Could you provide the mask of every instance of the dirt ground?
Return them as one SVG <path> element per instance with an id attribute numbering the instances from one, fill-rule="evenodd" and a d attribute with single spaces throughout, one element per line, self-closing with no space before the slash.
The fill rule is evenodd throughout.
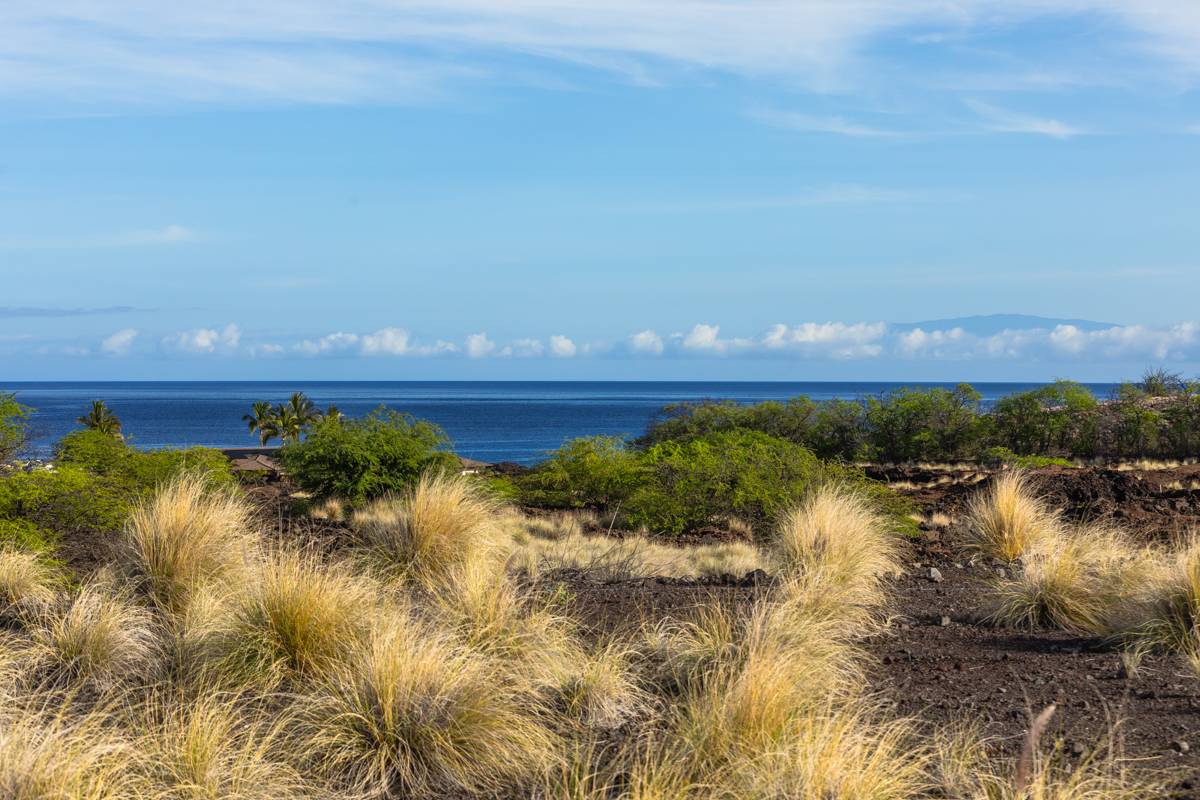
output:
<path id="1" fill-rule="evenodd" d="M 1074 763 L 1101 748 L 1113 747 L 1145 766 L 1179 771 L 1176 798 L 1200 798 L 1200 681 L 1177 657 L 1149 655 L 1128 675 L 1114 644 L 1053 631 L 1000 628 L 979 621 L 982 581 L 995 566 L 970 564 L 962 557 L 960 520 L 967 502 L 990 478 L 989 472 L 906 468 L 874 471 L 910 496 L 927 519 L 939 515 L 906 550 L 904 575 L 893 583 L 888 632 L 867 643 L 870 660 L 869 679 L 881 705 L 939 726 L 961 722 L 975 723 L 1000 751 L 1016 755 L 1032 717 L 1053 702 L 1057 707 L 1042 749 L 1057 746 L 1059 758 Z M 1200 464 L 1167 469 L 1049 468 L 1031 473 L 1036 488 L 1069 519 L 1080 521 L 1112 520 L 1142 541 L 1165 541 L 1190 529 L 1200 530 Z M 766 575 L 733 576 L 697 581 L 658 578 L 614 579 L 579 571 L 555 573 L 553 580 L 567 588 L 575 614 L 588 632 L 599 636 L 668 617 L 685 618 L 710 601 L 743 608 L 771 588 Z M 336 551 L 345 532 L 341 524 L 289 519 L 284 511 L 275 522 L 308 544 Z M 262 496 L 264 509 L 282 507 Z"/>
<path id="2" fill-rule="evenodd" d="M 961 556 L 954 525 L 927 529 L 906 553 L 906 574 L 893 583 L 889 632 L 869 642 L 871 684 L 883 704 L 936 725 L 967 720 L 979 726 L 999 750 L 1016 754 L 1032 717 L 1052 703 L 1057 707 L 1042 747 L 1058 746 L 1058 757 L 1073 763 L 1102 748 L 1113 747 L 1146 766 L 1180 771 L 1177 798 L 1200 798 L 1200 681 L 1178 657 L 1149 655 L 1128 675 L 1114 644 L 1053 631 L 1000 628 L 979 621 L 982 581 L 995 566 L 970 564 Z M 1035 485 L 1072 520 L 1113 519 L 1125 526 L 1133 537 L 1161 540 L 1200 525 L 1200 466 L 1164 471 L 1120 471 L 1108 469 L 1047 469 L 1035 473 Z M 758 593 L 769 591 L 768 583 L 737 575 L 701 583 L 661 579 L 600 581 L 581 572 L 559 575 L 575 598 L 574 607 L 590 630 L 608 632 L 665 616 L 685 617 L 708 600 L 747 606 Z M 983 475 L 967 479 L 926 478 L 931 485 L 905 489 L 926 514 L 940 513 L 956 520 L 969 496 L 988 479 Z M 897 479 L 915 483 L 911 474 Z"/>
<path id="3" fill-rule="evenodd" d="M 1053 467 L 1030 472 L 1033 485 L 1051 507 L 1062 509 L 1067 518 L 1074 521 L 1110 520 L 1119 523 L 1133 533 L 1153 540 L 1164 541 L 1193 529 L 1200 530 L 1200 464 L 1188 464 L 1166 469 L 1125 469 L 1094 467 L 1077 468 Z M 911 498 L 926 512 L 941 512 L 956 518 L 961 514 L 971 496 L 990 476 L 990 471 L 905 467 L 868 469 L 870 476 L 891 483 Z"/>

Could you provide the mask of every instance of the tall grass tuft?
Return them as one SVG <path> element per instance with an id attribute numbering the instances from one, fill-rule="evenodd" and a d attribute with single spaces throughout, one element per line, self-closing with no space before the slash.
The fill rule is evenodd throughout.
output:
<path id="1" fill-rule="evenodd" d="M 936 787 L 934 797 L 987 798 L 991 800 L 1139 800 L 1145 798 L 1170 796 L 1169 787 L 1180 777 L 1169 770 L 1149 769 L 1135 760 L 1124 757 L 1117 746 L 1119 730 L 1113 729 L 1100 739 L 1087 755 L 1077 761 L 1063 757 L 1059 743 L 1044 752 L 1038 743 L 1039 724 L 1045 725 L 1044 717 L 1033 721 L 1020 758 L 1010 761 L 996 758 L 976 729 L 960 727 L 936 737 L 936 753 L 930 771 Z"/>
<path id="2" fill-rule="evenodd" d="M 455 568 L 484 555 L 497 544 L 499 528 L 497 515 L 500 505 L 472 477 L 438 472 L 422 476 L 409 494 L 379 499 L 353 516 L 352 524 L 365 554 L 376 567 L 386 575 L 430 585 L 435 584 Z"/>
<path id="3" fill-rule="evenodd" d="M 557 613 L 547 604 L 523 595 L 509 577 L 495 568 L 495 562 L 485 558 L 475 558 L 449 570 L 438 586 L 431 591 L 428 604 L 429 610 L 437 624 L 451 632 L 467 647 L 490 659 L 517 679 L 527 683 L 531 691 L 557 687 L 582 668 L 585 657 L 575 635 L 575 625 L 567 618 Z"/>
<path id="4" fill-rule="evenodd" d="M 834 614 L 845 614 L 848 621 L 852 612 L 881 607 L 885 601 L 885 578 L 899 573 L 898 546 L 884 519 L 865 498 L 843 487 L 827 486 L 818 490 L 802 504 L 782 517 L 773 544 L 774 557 L 783 578 L 781 593 L 803 596 L 807 602 L 819 595 Z"/>
<path id="5" fill-rule="evenodd" d="M 1191 538 L 1181 542 L 1169 556 L 1166 566 L 1156 578 L 1146 584 L 1137 603 L 1133 604 L 1120 626 L 1122 633 L 1149 645 L 1168 648 L 1182 653 L 1191 660 L 1200 659 L 1200 535 L 1192 534 Z"/>
<path id="6" fill-rule="evenodd" d="M 256 580 L 239 599 L 232 612 L 229 634 L 230 646 L 222 661 L 221 670 L 236 681 L 271 684 L 295 676 L 314 676 L 348 656 L 364 637 L 379 601 L 379 590 L 368 577 L 352 572 L 345 564 L 323 565 L 314 555 L 293 550 L 280 550 L 266 559 Z"/>
<path id="7" fill-rule="evenodd" d="M 1021 563 L 1014 566 L 1011 577 L 993 578 L 985 596 L 986 616 L 995 622 L 1026 627 L 1050 626 L 1081 633 L 1106 634 L 1114 632 L 1119 626 L 1117 620 L 1136 604 L 1136 598 L 1162 571 L 1154 551 L 1131 546 L 1124 532 L 1103 526 L 1087 525 L 1071 529 L 1063 529 L 1055 536 L 1039 543 L 1026 552 Z"/>
<path id="8" fill-rule="evenodd" d="M 108 712 L 102 708 L 84 712 L 59 699 L 53 709 L 46 705 L 6 702 L 0 710 L 0 796 L 17 800 L 120 800 L 142 796 L 143 785 L 137 780 L 135 753 L 128 740 L 113 731 L 108 724 Z"/>
<path id="9" fill-rule="evenodd" d="M 510 569 L 535 577 L 542 573 L 566 568 L 584 570 L 617 578 L 658 576 L 680 578 L 692 578 L 716 575 L 742 575 L 763 567 L 763 557 L 757 548 L 745 542 L 732 542 L 704 545 L 680 546 L 664 545 L 645 536 L 631 534 L 618 538 L 610 536 L 569 533 L 553 536 L 544 536 L 538 533 L 536 524 L 528 527 L 517 527 L 513 533 L 515 548 L 509 563 Z"/>
<path id="10" fill-rule="evenodd" d="M 143 718 L 133 720 L 143 732 L 138 741 L 138 749 L 153 796 L 171 800 L 262 800 L 305 797 L 312 794 L 297 770 L 284 757 L 289 738 L 290 714 L 264 710 L 250 698 L 233 695 L 210 694 L 194 698 L 174 697 L 154 697 L 142 712 Z"/>
<path id="11" fill-rule="evenodd" d="M 632 667 L 635 654 L 633 648 L 615 639 L 599 644 L 592 652 L 586 654 L 583 662 L 564 675 L 561 681 L 560 691 L 567 716 L 588 728 L 599 729 L 613 729 L 646 713 L 650 700 L 635 680 Z"/>
<path id="12" fill-rule="evenodd" d="M 440 793 L 499 793 L 529 784 L 550 764 L 556 741 L 528 697 L 497 676 L 491 661 L 403 615 L 380 625 L 355 659 L 330 672 L 315 701 L 313 752 L 321 755 L 324 774 L 340 777 L 354 791 L 425 797 Z"/>
<path id="13" fill-rule="evenodd" d="M 665 619 L 651 626 L 644 626 L 641 633 L 642 669 L 661 693 L 672 695 L 681 693 L 694 687 L 707 677 L 717 665 L 733 658 L 743 638 L 744 623 L 729 609 L 714 602 L 699 605 L 690 619 Z"/>
<path id="14" fill-rule="evenodd" d="M 235 584 L 245 579 L 255 554 L 256 539 L 250 525 L 250 513 L 246 503 L 227 491 L 214 489 L 202 475 L 184 474 L 162 487 L 154 496 L 134 509 L 126 525 L 120 548 L 120 560 L 131 577 L 140 582 L 163 608 L 173 612 L 179 611 L 193 592 L 206 583 L 214 582 Z"/>
<path id="15" fill-rule="evenodd" d="M 99 688 L 109 688 L 121 683 L 130 683 L 147 677 L 155 667 L 159 648 L 159 635 L 151 614 L 124 595 L 115 593 L 100 582 L 84 585 L 47 612 L 31 632 L 40 660 L 48 665 L 55 676 L 75 679 Z"/>
<path id="16" fill-rule="evenodd" d="M 43 607 L 54 599 L 59 582 L 58 572 L 42 554 L 23 550 L 8 546 L 0 546 L 0 612 L 14 608 Z"/>
<path id="17" fill-rule="evenodd" d="M 1034 495 L 1024 474 L 1018 471 L 1005 471 L 996 476 L 988 489 L 975 495 L 969 504 L 967 518 L 971 540 L 969 545 L 972 550 L 984 556 L 1006 562 L 1017 561 L 1034 548 L 1043 547 L 1059 535 L 1059 515 L 1047 508 L 1043 502 Z"/>
<path id="18" fill-rule="evenodd" d="M 924 795 L 929 787 L 928 768 L 932 754 L 907 720 L 882 720 L 868 712 L 866 702 L 847 705 L 835 704 L 811 710 L 795 719 L 781 746 L 769 749 L 740 763 L 733 764 L 723 777 L 736 795 L 748 797 L 794 798 L 798 800 L 824 800 L 828 798 L 871 798 L 900 800 Z"/>

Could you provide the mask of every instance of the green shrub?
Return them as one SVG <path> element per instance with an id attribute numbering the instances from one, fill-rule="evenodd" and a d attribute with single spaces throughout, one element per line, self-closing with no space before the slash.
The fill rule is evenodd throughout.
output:
<path id="1" fill-rule="evenodd" d="M 969 384 L 959 384 L 952 390 L 942 388 L 922 389 L 902 388 L 868 400 L 866 412 L 867 436 L 873 458 L 886 462 L 901 462 L 921 460 L 953 460 L 974 458 L 980 450 L 986 426 L 979 412 L 981 395 Z"/>
<path id="2" fill-rule="evenodd" d="M 137 450 L 119 438 L 96 430 L 81 430 L 65 435 L 56 446 L 56 464 L 80 467 L 96 475 L 109 478 L 134 493 L 143 493 L 154 489 L 183 472 L 201 472 L 216 485 L 233 485 L 234 479 L 229 461 L 219 450 L 203 447 L 195 447 L 183 449 Z"/>
<path id="3" fill-rule="evenodd" d="M 76 466 L 64 465 L 52 470 L 15 473 L 0 480 L 0 519 L 25 521 L 39 528 L 56 532 L 77 531 L 112 532 L 120 529 L 130 508 L 131 494 L 125 486 Z"/>
<path id="4" fill-rule="evenodd" d="M 69 433 L 57 445 L 55 469 L 13 473 L 0 479 L 0 520 L 17 538 L 46 539 L 45 533 L 90 532 L 105 534 L 120 530 L 134 503 L 174 476 L 186 471 L 202 471 L 216 484 L 232 484 L 233 480 L 228 461 L 219 451 L 203 448 L 143 452 L 130 447 L 112 435 L 91 430 Z"/>
<path id="5" fill-rule="evenodd" d="M 565 508 L 607 508 L 625 502 L 644 481 L 645 473 L 640 456 L 627 448 L 623 440 L 618 437 L 595 436 L 575 439 L 567 442 L 531 472 L 518 479 L 521 501 L 529 505 Z"/>
<path id="6" fill-rule="evenodd" d="M 1147 403 L 1148 397 L 1136 384 L 1125 383 L 1119 387 L 1114 398 L 1107 407 L 1106 434 L 1106 454 L 1128 457 L 1159 455 L 1159 438 L 1162 415 L 1158 410 Z"/>
<path id="7" fill-rule="evenodd" d="M 760 526 L 800 499 L 823 475 L 821 463 L 811 451 L 790 442 L 755 431 L 723 431 L 680 442 L 668 441 L 649 447 L 641 458 L 647 473 L 645 482 L 631 496 L 624 509 L 627 518 L 634 526 L 644 526 L 654 532 L 679 533 L 708 524 L 720 515 L 731 514 Z"/>
<path id="8" fill-rule="evenodd" d="M 10 393 L 0 393 L 0 463 L 10 460 L 24 447 L 28 434 L 27 421 L 30 409 L 17 402 L 14 395 Z"/>
<path id="9" fill-rule="evenodd" d="M 1188 383 L 1171 403 L 1161 408 L 1161 424 L 1160 447 L 1168 454 L 1180 458 L 1193 457 L 1200 453 L 1200 383 Z"/>
<path id="10" fill-rule="evenodd" d="M 456 469 L 461 464 L 450 450 L 450 441 L 442 429 L 431 423 L 382 408 L 361 419 L 345 419 L 338 416 L 328 416 L 317 422 L 303 441 L 289 441 L 280 449 L 280 460 L 287 473 L 301 488 L 319 498 L 337 497 L 357 502 L 404 490 L 425 470 L 433 468 Z"/>
<path id="11" fill-rule="evenodd" d="M 863 402 L 847 400 L 815 401 L 805 396 L 798 396 L 783 402 L 767 401 L 746 406 L 732 401 L 709 401 L 673 404 L 665 407 L 659 417 L 649 425 L 645 434 L 634 441 L 636 447 L 645 448 L 668 441 L 684 442 L 712 433 L 735 430 L 756 431 L 806 447 L 822 458 L 837 458 L 852 460 L 860 456 L 864 446 L 866 434 Z"/>
<path id="12" fill-rule="evenodd" d="M 893 462 L 997 459 L 986 454 L 990 448 L 1004 448 L 1019 457 L 1073 458 L 1108 457 L 1194 457 L 1200 453 L 1200 381 L 1188 381 L 1173 373 L 1154 369 L 1136 383 L 1124 383 L 1110 400 L 1101 403 L 1084 385 L 1065 380 L 1002 398 L 988 411 L 981 410 L 979 393 L 965 383 L 954 388 L 902 389 L 862 401 L 846 400 L 815 401 L 806 397 L 744 405 L 729 401 L 709 401 L 668 405 L 632 445 L 641 450 L 670 441 L 685 442 L 716 432 L 757 431 L 806 447 L 825 460 Z"/>
<path id="13" fill-rule="evenodd" d="M 515 479 L 522 504 L 561 508 L 586 507 L 621 512 L 627 524 L 657 533 L 678 534 L 691 531 L 733 515 L 762 530 L 782 511 L 792 506 L 814 487 L 831 481 L 844 484 L 867 495 L 905 531 L 913 525 L 905 517 L 911 510 L 908 502 L 882 484 L 869 480 L 859 469 L 838 462 L 824 463 L 804 446 L 758 431 L 735 428 L 657 443 L 641 451 L 631 450 L 617 437 L 591 437 L 570 441 L 527 474 Z"/>
<path id="14" fill-rule="evenodd" d="M 834 399 L 821 404 L 807 444 L 819 457 L 827 459 L 835 458 L 851 461 L 863 458 L 867 444 L 867 435 L 864 404 L 856 401 Z"/>
<path id="15" fill-rule="evenodd" d="M 53 550 L 58 536 L 52 531 L 38 526 L 28 520 L 22 519 L 8 519 L 0 518 L 0 548 L 7 546 L 14 546 L 21 550 L 37 552 L 48 552 Z"/>
<path id="16" fill-rule="evenodd" d="M 1099 446 L 1099 428 L 1100 404 L 1087 388 L 1071 381 L 1059 380 L 1052 385 L 1002 398 L 996 403 L 990 415 L 993 440 L 997 446 L 1007 448 L 1018 455 L 1044 455 L 1067 454 L 1077 457 L 1087 457 L 1095 454 Z"/>
<path id="17" fill-rule="evenodd" d="M 1052 466 L 1075 467 L 1074 463 L 1064 458 L 1033 455 L 1018 455 L 1008 448 L 1000 446 L 996 446 L 988 449 L 980 460 L 985 464 L 993 467 L 1008 466 L 1026 469 L 1035 469 Z"/>
<path id="18" fill-rule="evenodd" d="M 708 401 L 677 403 L 666 406 L 658 418 L 649 425 L 645 434 L 635 442 L 642 448 L 669 441 L 687 441 L 712 433 L 733 430 L 753 430 L 800 444 L 810 441 L 821 405 L 807 397 L 799 396 L 785 402 L 769 401 L 748 405 L 730 401 Z"/>
<path id="19" fill-rule="evenodd" d="M 1146 370 L 1136 387 L 1149 397 L 1172 397 L 1188 392 L 1189 385 L 1179 373 L 1175 373 L 1161 367 Z"/>

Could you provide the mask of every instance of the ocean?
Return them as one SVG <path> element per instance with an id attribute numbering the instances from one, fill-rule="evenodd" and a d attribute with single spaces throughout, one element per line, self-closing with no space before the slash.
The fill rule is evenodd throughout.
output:
<path id="1" fill-rule="evenodd" d="M 24 382 L 0 384 L 0 392 L 14 391 L 22 403 L 36 409 L 31 419 L 32 439 L 26 455 L 44 459 L 61 436 L 78 427 L 74 420 L 85 413 L 93 400 L 104 399 L 123 422 L 123 431 L 133 445 L 144 448 L 202 445 L 218 447 L 257 446 L 257 438 L 248 433 L 242 417 L 256 401 L 284 402 L 293 391 L 303 391 L 321 408 L 334 403 L 347 416 L 360 416 L 382 406 L 435 422 L 449 434 L 459 454 L 486 462 L 511 461 L 529 465 L 571 438 L 587 435 L 637 436 L 666 404 L 707 399 L 722 399 L 745 403 L 807 395 L 815 399 L 857 398 L 904 386 L 950 386 L 954 384 L 857 382 L 445 382 Z M 987 405 L 1008 394 L 1040 386 L 1032 383 L 975 383 Z M 1088 384 L 1093 393 L 1106 398 L 1116 386 L 1112 384 Z"/>

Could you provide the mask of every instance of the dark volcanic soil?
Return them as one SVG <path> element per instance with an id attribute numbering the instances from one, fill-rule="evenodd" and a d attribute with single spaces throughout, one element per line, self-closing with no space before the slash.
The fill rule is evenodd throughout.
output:
<path id="1" fill-rule="evenodd" d="M 1058 707 L 1049 731 L 1062 739 L 1066 754 L 1078 756 L 1103 743 L 1117 720 L 1115 743 L 1128 755 L 1147 759 L 1153 766 L 1178 767 L 1200 779 L 1200 681 L 1177 656 L 1146 656 L 1131 676 L 1126 675 L 1116 648 L 1107 643 L 1054 631 L 1000 628 L 978 622 L 981 580 L 991 567 L 956 562 L 917 546 L 908 573 L 894 584 L 892 610 L 896 615 L 892 634 L 870 644 L 877 661 L 872 671 L 873 683 L 894 701 L 899 711 L 939 722 L 968 718 L 979 723 L 986 734 L 997 738 L 1006 749 L 1016 752 L 1031 717 L 1053 702 Z M 929 569 L 937 569 L 943 580 L 934 582 Z"/>
<path id="2" fill-rule="evenodd" d="M 1167 469 L 1134 469 L 1124 470 L 1096 467 L 1071 468 L 1053 467 L 1030 472 L 1031 483 L 1052 507 L 1061 509 L 1067 518 L 1074 521 L 1114 520 L 1135 533 L 1161 542 L 1200 526 L 1200 464 L 1189 464 Z M 971 496 L 991 478 L 988 470 L 902 468 L 869 468 L 871 476 L 893 483 L 925 511 L 939 511 L 954 517 L 961 515 Z"/>
<path id="3" fill-rule="evenodd" d="M 896 615 L 889 632 L 867 644 L 874 661 L 868 675 L 873 689 L 901 715 L 914 716 L 934 724 L 974 721 L 999 750 L 1015 757 L 1032 717 L 1053 702 L 1058 707 L 1041 745 L 1046 748 L 1058 743 L 1063 759 L 1078 760 L 1097 747 L 1112 746 L 1147 765 L 1181 771 L 1178 798 L 1200 798 L 1200 682 L 1176 657 L 1146 656 L 1131 678 L 1125 674 L 1117 651 L 1107 644 L 1054 631 L 1024 631 L 977 624 L 978 582 L 985 567 L 957 567 L 948 560 L 913 561 L 909 573 L 894 584 L 892 611 Z M 554 576 L 571 590 L 576 613 L 592 633 L 610 633 L 666 617 L 687 618 L 702 604 L 713 601 L 744 607 L 768 587 L 731 579 L 726 586 L 654 579 L 597 581 L 580 572 Z M 929 566 L 936 567 L 944 578 L 938 584 L 928 577 Z"/>
<path id="4" fill-rule="evenodd" d="M 895 617 L 888 633 L 867 644 L 874 661 L 869 673 L 872 687 L 901 714 L 914 715 L 935 724 L 966 720 L 976 722 L 1001 750 L 1016 755 L 1031 718 L 1053 702 L 1057 708 L 1042 747 L 1057 742 L 1065 759 L 1081 759 L 1094 748 L 1112 745 L 1149 766 L 1177 769 L 1182 773 L 1178 797 L 1200 797 L 1200 681 L 1179 658 L 1165 655 L 1147 656 L 1129 676 L 1113 644 L 1054 631 L 999 628 L 980 622 L 981 582 L 994 567 L 968 564 L 959 554 L 954 527 L 926 530 L 907 555 L 906 574 L 894 583 L 889 611 Z M 1161 540 L 1195 525 L 1200 529 L 1200 492 L 1187 488 L 1192 481 L 1200 482 L 1200 466 L 1160 472 L 1131 472 L 1102 469 L 1049 469 L 1034 474 L 1037 487 L 1070 518 L 1080 520 L 1115 519 L 1137 536 Z M 574 607 L 591 630 L 608 632 L 648 619 L 690 615 L 697 606 L 712 599 L 745 607 L 768 586 L 732 579 L 721 585 L 654 579 L 599 582 L 583 574 L 560 575 L 576 598 Z M 957 519 L 971 493 L 986 485 L 987 475 L 969 484 L 943 481 L 940 485 L 908 490 L 926 513 L 942 512 Z M 930 567 L 938 570 L 941 581 L 931 578 Z"/>

